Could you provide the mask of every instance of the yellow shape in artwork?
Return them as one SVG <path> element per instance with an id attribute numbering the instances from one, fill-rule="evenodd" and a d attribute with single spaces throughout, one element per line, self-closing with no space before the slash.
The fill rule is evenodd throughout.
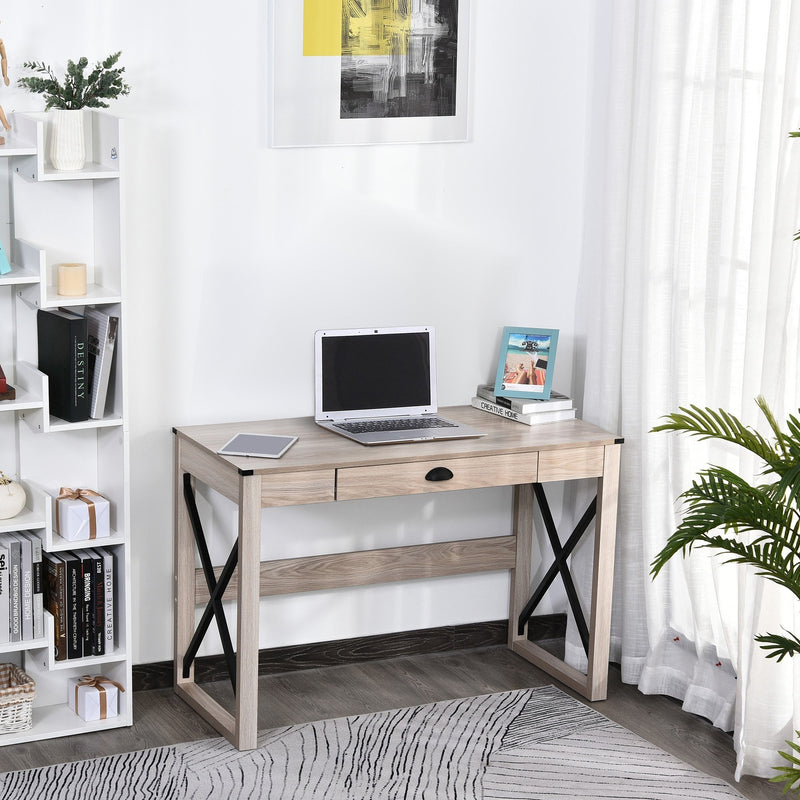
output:
<path id="1" fill-rule="evenodd" d="M 304 0 L 303 56 L 340 56 L 342 52 L 342 0 Z"/>
<path id="2" fill-rule="evenodd" d="M 352 56 L 406 54 L 411 26 L 411 17 L 408 0 L 320 0 L 304 0 L 304 35 L 303 52 L 305 56 L 338 56 L 344 54 Z"/>

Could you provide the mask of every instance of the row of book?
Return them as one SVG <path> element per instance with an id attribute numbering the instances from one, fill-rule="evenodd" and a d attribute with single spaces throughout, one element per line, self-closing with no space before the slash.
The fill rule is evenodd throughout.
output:
<path id="1" fill-rule="evenodd" d="M 472 398 L 471 405 L 481 410 L 528 425 L 534 425 L 573 419 L 577 416 L 571 399 L 567 396 L 552 390 L 548 399 L 526 399 L 510 398 L 496 395 L 494 385 L 480 384 L 477 388 L 476 396 Z"/>
<path id="2" fill-rule="evenodd" d="M 0 535 L 0 643 L 35 640 L 44 637 L 44 610 L 53 615 L 55 655 L 56 661 L 104 655 L 114 650 L 115 555 L 111 549 L 102 547 L 52 553 L 43 550 L 41 540 L 33 531 L 19 531 Z"/>
<path id="3" fill-rule="evenodd" d="M 49 377 L 49 413 L 68 422 L 80 422 L 89 419 L 101 419 L 105 414 L 113 358 L 118 330 L 119 318 L 94 307 L 87 307 L 82 315 L 68 309 L 39 309 L 37 315 L 38 369 Z"/>

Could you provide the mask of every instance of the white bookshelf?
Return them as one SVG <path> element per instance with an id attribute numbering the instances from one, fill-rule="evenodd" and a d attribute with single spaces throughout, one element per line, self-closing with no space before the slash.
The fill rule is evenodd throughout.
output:
<path id="1" fill-rule="evenodd" d="M 116 555 L 115 610 L 115 639 L 113 649 L 101 657 L 55 661 L 52 618 L 46 611 L 44 638 L 0 645 L 0 662 L 17 663 L 37 682 L 32 728 L 26 731 L 0 734 L 0 746 L 124 726 L 132 724 L 130 635 L 129 478 L 129 442 L 126 394 L 124 287 L 124 228 L 122 216 L 123 170 L 120 121 L 111 114 L 90 110 L 86 112 L 86 166 L 81 171 L 59 172 L 48 161 L 49 126 L 47 114 L 10 114 L 11 129 L 0 152 L 0 238 L 13 268 L 0 278 L 0 364 L 16 393 L 15 400 L 0 401 L 0 469 L 24 485 L 28 498 L 26 508 L 13 519 L 0 520 L 0 534 L 27 529 L 39 535 L 45 551 L 58 552 L 95 546 L 112 548 Z M 70 424 L 49 414 L 48 377 L 37 369 L 36 311 L 41 308 L 73 307 L 80 312 L 86 305 L 97 306 L 121 320 L 105 418 Z M 94 489 L 110 500 L 111 536 L 87 542 L 68 542 L 55 533 L 53 520 L 55 500 L 61 486 Z M 102 721 L 86 723 L 67 706 L 68 679 L 87 674 L 104 675 L 121 684 L 119 716 Z M 87 263 L 87 295 L 79 298 L 57 296 L 56 264 L 70 261 Z"/>

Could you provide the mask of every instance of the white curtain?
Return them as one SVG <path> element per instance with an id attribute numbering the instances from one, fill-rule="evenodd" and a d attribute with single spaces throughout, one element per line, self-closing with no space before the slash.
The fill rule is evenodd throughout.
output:
<path id="1" fill-rule="evenodd" d="M 676 557 L 654 582 L 648 566 L 677 525 L 677 497 L 706 463 L 725 463 L 751 478 L 759 466 L 724 448 L 717 451 L 696 439 L 649 431 L 662 416 L 686 404 L 725 408 L 760 428 L 754 397 L 763 393 L 780 420 L 800 406 L 798 355 L 800 314 L 799 245 L 792 238 L 800 223 L 800 140 L 787 137 L 800 126 L 800 0 L 605 0 L 598 4 L 597 105 L 594 116 L 582 292 L 577 325 L 585 359 L 584 419 L 624 435 L 619 515 L 612 657 L 622 664 L 623 679 L 647 691 L 683 698 L 687 708 L 734 732 L 738 774 L 771 775 L 780 758 L 776 752 L 800 725 L 800 663 L 800 659 L 767 660 L 752 636 L 785 627 L 800 634 L 800 615 L 788 592 L 702 549 L 685 560 Z M 581 649 L 568 642 L 568 656 L 580 663 Z M 579 572 L 588 547 L 572 561 Z"/>

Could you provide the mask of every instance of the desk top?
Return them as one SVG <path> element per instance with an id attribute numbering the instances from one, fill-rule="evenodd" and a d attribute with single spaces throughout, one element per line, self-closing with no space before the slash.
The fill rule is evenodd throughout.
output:
<path id="1" fill-rule="evenodd" d="M 621 441 L 620 437 L 581 420 L 574 420 L 530 426 L 486 413 L 469 406 L 439 408 L 440 415 L 460 421 L 487 434 L 480 438 L 372 446 L 365 446 L 321 428 L 309 417 L 176 427 L 173 432 L 181 439 L 197 445 L 219 462 L 218 466 L 232 468 L 241 474 L 271 474 L 431 460 L 469 458 L 477 456 L 564 449 L 615 444 Z M 277 434 L 299 436 L 298 441 L 279 459 L 222 456 L 215 452 L 238 432 Z"/>

